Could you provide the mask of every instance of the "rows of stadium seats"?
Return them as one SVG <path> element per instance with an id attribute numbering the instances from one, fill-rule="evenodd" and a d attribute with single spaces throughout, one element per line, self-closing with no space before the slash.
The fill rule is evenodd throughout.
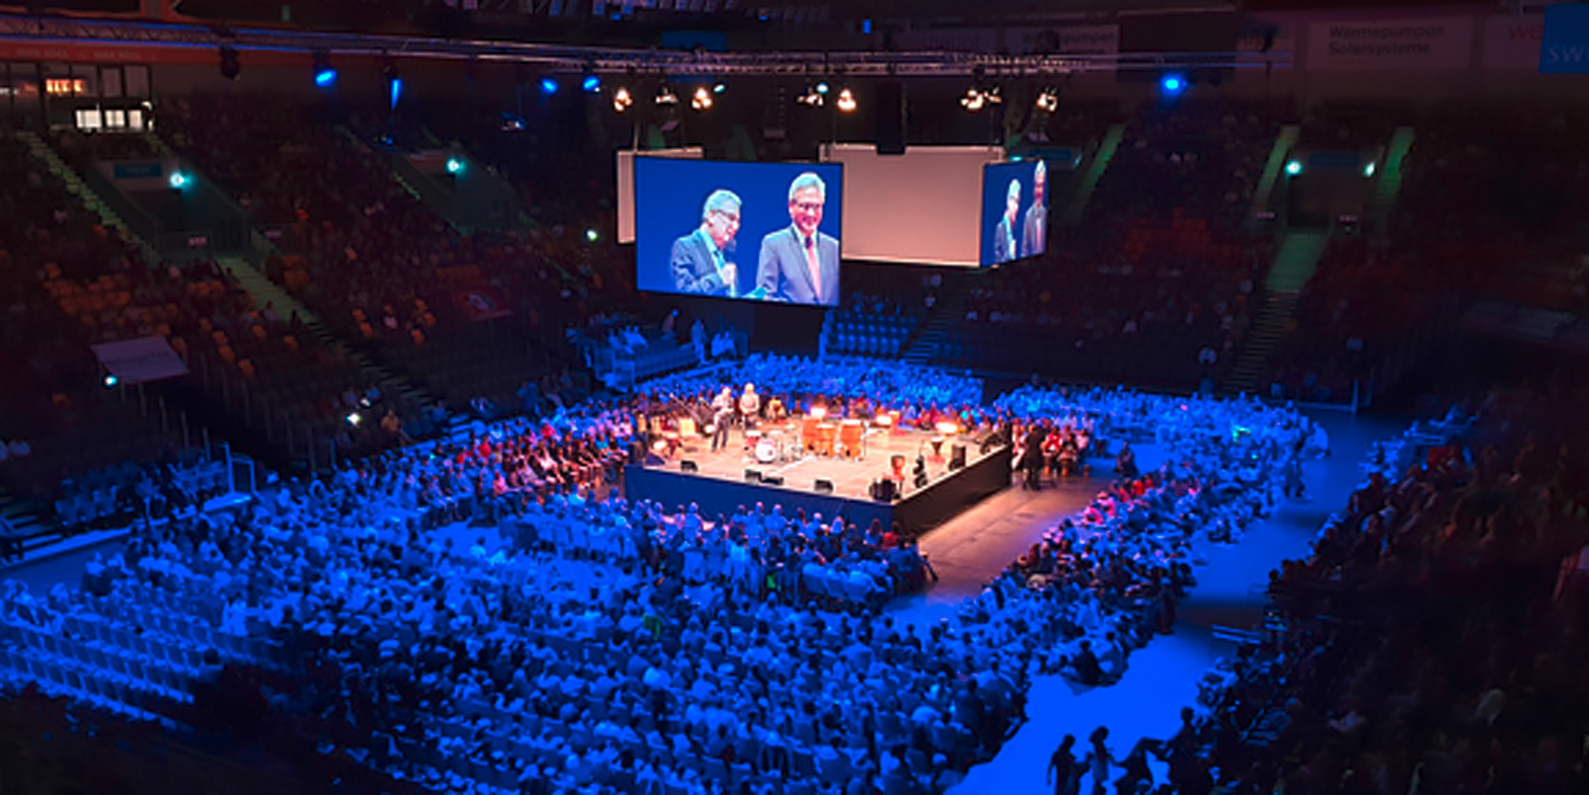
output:
<path id="1" fill-rule="evenodd" d="M 129 460 L 63 480 L 60 486 L 60 497 L 53 503 L 57 519 L 67 530 L 103 526 L 122 526 L 145 515 L 146 510 L 156 517 L 177 506 L 170 504 L 174 498 L 190 505 L 202 505 L 207 499 L 227 493 L 232 489 L 231 461 L 206 457 L 189 451 L 177 462 L 165 467 L 141 466 Z M 164 494 L 161 485 L 176 491 L 168 497 Z M 160 504 L 160 508 L 149 508 L 145 500 Z"/>
<path id="2" fill-rule="evenodd" d="M 919 322 L 916 317 L 903 315 L 877 315 L 840 312 L 835 315 L 829 350 L 838 353 L 886 357 L 895 357 L 899 354 Z"/>

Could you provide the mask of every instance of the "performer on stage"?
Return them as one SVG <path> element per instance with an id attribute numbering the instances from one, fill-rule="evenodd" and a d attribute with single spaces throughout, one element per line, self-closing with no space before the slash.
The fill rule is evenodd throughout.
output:
<path id="1" fill-rule="evenodd" d="M 739 400 L 739 410 L 746 429 L 753 428 L 761 407 L 760 398 L 755 391 L 754 383 L 747 383 Z"/>
<path id="2" fill-rule="evenodd" d="M 729 430 L 734 414 L 734 400 L 730 386 L 724 386 L 716 397 L 711 401 L 713 432 L 711 450 L 716 451 L 727 446 Z"/>

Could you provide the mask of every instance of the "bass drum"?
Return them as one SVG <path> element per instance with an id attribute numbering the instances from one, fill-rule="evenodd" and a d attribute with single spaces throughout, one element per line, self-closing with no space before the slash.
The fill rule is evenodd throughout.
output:
<path id="1" fill-rule="evenodd" d="M 756 444 L 754 450 L 755 459 L 758 463 L 765 464 L 770 464 L 776 462 L 778 455 L 778 447 L 777 442 L 769 438 L 762 438 Z"/>

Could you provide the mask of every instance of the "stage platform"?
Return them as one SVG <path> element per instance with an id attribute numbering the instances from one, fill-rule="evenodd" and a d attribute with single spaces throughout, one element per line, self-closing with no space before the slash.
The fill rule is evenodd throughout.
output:
<path id="1" fill-rule="evenodd" d="M 625 494 L 631 498 L 653 499 L 671 507 L 695 502 L 707 516 L 731 515 L 741 506 L 780 504 L 788 516 L 798 507 L 830 519 L 839 514 L 853 523 L 868 524 L 875 518 L 887 527 L 897 522 L 905 533 L 916 535 L 947 520 L 987 496 L 1009 486 L 1012 456 L 1009 446 L 1000 445 L 982 454 L 975 440 L 950 436 L 935 449 L 932 441 L 938 434 L 909 430 L 872 429 L 863 436 L 863 453 L 855 458 L 793 451 L 801 434 L 798 423 L 762 426 L 762 438 L 769 438 L 773 431 L 783 430 L 782 454 L 770 462 L 757 460 L 755 444 L 747 446 L 742 430 L 733 430 L 727 449 L 711 452 L 709 439 L 687 439 L 673 456 L 643 465 L 631 464 L 625 471 Z M 892 475 L 892 460 L 895 455 L 906 457 L 904 495 L 892 502 L 878 502 L 870 496 L 871 483 Z M 914 469 L 918 457 L 925 459 L 929 482 L 921 488 L 914 487 Z M 949 465 L 955 445 L 965 446 L 966 467 L 951 471 Z M 832 493 L 818 492 L 817 481 L 832 483 Z"/>

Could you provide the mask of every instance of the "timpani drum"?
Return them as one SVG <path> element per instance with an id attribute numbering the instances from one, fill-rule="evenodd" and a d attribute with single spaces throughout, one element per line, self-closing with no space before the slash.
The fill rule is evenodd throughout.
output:
<path id="1" fill-rule="evenodd" d="M 745 446 L 747 450 L 754 450 L 762 437 L 762 432 L 758 430 L 749 429 L 744 432 Z"/>
<path id="2" fill-rule="evenodd" d="M 833 455 L 839 427 L 834 423 L 823 422 L 818 425 L 818 431 L 817 452 L 822 455 Z"/>
<path id="3" fill-rule="evenodd" d="M 857 419 L 847 419 L 842 422 L 840 427 L 839 442 L 846 457 L 857 458 L 861 456 L 864 430 L 862 422 Z"/>
<path id="4" fill-rule="evenodd" d="M 808 416 L 802 420 L 801 438 L 802 446 L 809 451 L 816 451 L 819 440 L 819 427 L 822 423 L 819 419 Z"/>

